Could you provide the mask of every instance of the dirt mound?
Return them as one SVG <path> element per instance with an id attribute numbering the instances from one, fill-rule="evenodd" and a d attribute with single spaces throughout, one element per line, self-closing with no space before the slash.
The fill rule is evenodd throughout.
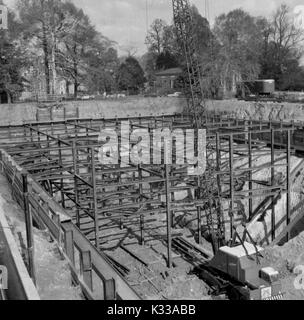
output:
<path id="1" fill-rule="evenodd" d="M 300 266 L 304 266 L 304 233 L 301 233 L 299 236 L 293 239 L 281 247 L 278 246 L 267 248 L 265 252 L 265 259 L 264 263 L 270 265 L 274 268 L 279 271 L 282 284 L 282 288 L 285 295 L 286 300 L 304 300 L 304 285 L 302 290 L 296 289 L 297 274 L 295 274 L 296 268 Z"/>

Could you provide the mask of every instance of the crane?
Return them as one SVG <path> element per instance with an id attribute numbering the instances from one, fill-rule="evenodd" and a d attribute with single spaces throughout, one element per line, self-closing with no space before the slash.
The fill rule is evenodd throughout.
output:
<path id="1" fill-rule="evenodd" d="M 194 25 L 190 5 L 188 0 L 172 0 L 173 8 L 173 16 L 179 45 L 183 53 L 186 64 L 187 76 L 185 79 L 185 92 L 188 102 L 189 113 L 193 114 L 196 125 L 198 126 L 200 121 L 204 119 L 206 115 L 206 112 L 203 101 L 204 96 L 203 92 L 202 81 L 196 46 L 193 36 L 194 32 Z"/>
<path id="2" fill-rule="evenodd" d="M 184 78 L 184 91 L 187 98 L 189 115 L 193 117 L 194 126 L 197 130 L 206 127 L 207 117 L 207 113 L 204 96 L 204 92 L 199 60 L 194 35 L 195 29 L 190 4 L 188 0 L 172 0 L 173 8 L 173 15 L 177 38 L 178 43 L 183 54 L 186 65 L 186 75 Z M 214 156 L 213 146 L 207 143 L 207 168 L 204 176 L 197 176 L 198 184 L 198 198 L 206 201 L 205 210 L 207 218 L 207 225 L 215 253 L 223 241 L 224 235 L 224 228 L 221 205 L 219 198 L 220 191 L 216 183 L 216 173 L 217 169 L 213 160 Z"/>

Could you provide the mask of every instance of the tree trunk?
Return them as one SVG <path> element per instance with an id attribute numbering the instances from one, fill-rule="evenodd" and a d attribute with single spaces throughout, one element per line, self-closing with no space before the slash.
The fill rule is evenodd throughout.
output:
<path id="1" fill-rule="evenodd" d="M 77 98 L 78 94 L 78 83 L 76 79 L 75 78 L 74 85 L 74 97 Z"/>
<path id="2" fill-rule="evenodd" d="M 78 94 L 78 85 L 79 87 L 78 78 L 78 71 L 77 64 L 78 63 L 74 62 L 74 97 L 77 98 Z"/>
<path id="3" fill-rule="evenodd" d="M 52 94 L 57 94 L 56 89 L 57 78 L 56 65 L 56 41 L 53 31 L 52 33 L 52 43 L 51 58 L 51 62 L 52 80 Z"/>
<path id="4" fill-rule="evenodd" d="M 48 48 L 47 35 L 47 31 L 46 27 L 45 22 L 42 22 L 43 37 L 43 41 L 42 46 L 43 44 L 44 58 L 44 67 L 45 71 L 46 87 L 46 93 L 49 94 L 50 94 L 50 78 L 49 65 Z"/>
<path id="5" fill-rule="evenodd" d="M 74 53 L 73 65 L 74 73 L 74 97 L 77 98 L 78 94 L 78 88 L 79 84 L 78 79 L 78 70 L 77 55 L 77 45 L 75 44 L 73 49 Z"/>
<path id="6" fill-rule="evenodd" d="M 69 85 L 70 85 L 69 81 L 66 81 L 66 96 L 69 96 L 70 92 L 69 91 Z"/>

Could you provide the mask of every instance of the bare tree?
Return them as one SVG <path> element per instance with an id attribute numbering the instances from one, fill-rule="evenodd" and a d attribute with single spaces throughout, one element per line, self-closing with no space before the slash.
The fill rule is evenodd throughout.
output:
<path id="1" fill-rule="evenodd" d="M 299 46 L 304 39 L 304 30 L 296 24 L 295 16 L 291 12 L 290 8 L 286 4 L 282 4 L 277 10 L 274 14 L 271 23 L 271 27 L 269 37 L 269 41 L 275 46 L 275 50 L 276 54 L 275 59 L 277 60 L 278 64 L 282 65 L 287 56 L 291 53 L 298 56 L 301 55 L 303 49 Z"/>
<path id="2" fill-rule="evenodd" d="M 161 54 L 165 45 L 164 42 L 165 31 L 167 26 L 167 24 L 164 20 L 160 19 L 156 19 L 152 24 L 146 38 L 146 43 L 149 47 L 150 51 L 155 52 L 159 55 Z"/>
<path id="3" fill-rule="evenodd" d="M 134 57 L 137 55 L 138 51 L 138 47 L 134 44 L 130 43 L 132 44 L 126 45 L 124 45 L 119 47 L 121 51 L 125 52 L 127 54 L 128 58 L 129 56 Z"/>
<path id="4" fill-rule="evenodd" d="M 29 42 L 33 42 L 37 45 L 34 45 L 35 55 L 42 49 L 44 58 L 44 71 L 46 82 L 46 94 L 56 94 L 57 71 L 56 68 L 56 52 L 58 48 L 59 42 L 63 41 L 66 36 L 74 27 L 73 22 L 62 10 L 63 3 L 59 0 L 19 0 L 18 3 L 19 14 L 23 27 L 24 38 L 28 39 Z"/>

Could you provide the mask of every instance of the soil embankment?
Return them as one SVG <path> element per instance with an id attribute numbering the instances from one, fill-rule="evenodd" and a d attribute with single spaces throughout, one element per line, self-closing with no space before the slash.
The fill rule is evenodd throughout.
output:
<path id="1" fill-rule="evenodd" d="M 37 103 L 7 104 L 0 105 L 0 126 L 9 125 L 20 125 L 24 123 L 34 122 L 37 121 L 37 114 L 40 111 L 48 116 L 48 119 L 42 119 L 45 120 L 63 120 L 65 115 L 72 114 L 74 119 L 78 113 L 79 118 L 86 119 L 90 118 L 94 119 L 99 118 L 120 118 L 146 116 L 154 116 L 171 115 L 182 112 L 186 104 L 185 99 L 163 97 L 159 98 L 131 97 L 120 99 L 107 100 L 73 101 L 48 104 L 39 107 Z"/>
<path id="2" fill-rule="evenodd" d="M 272 102 L 241 101 L 237 100 L 223 100 L 219 101 L 215 100 L 216 101 L 208 101 L 207 104 L 208 110 L 227 114 L 234 118 L 243 119 L 261 120 L 268 121 L 296 121 L 294 122 L 304 121 L 304 103 L 290 103 L 284 102 L 280 103 Z"/>
<path id="3" fill-rule="evenodd" d="M 170 115 L 183 112 L 186 106 L 186 99 L 178 98 L 160 97 L 156 98 L 144 97 L 130 97 L 121 99 L 105 100 L 77 101 L 62 102 L 57 104 L 50 104 L 46 105 L 42 108 L 44 113 L 54 115 L 49 115 L 50 120 L 62 120 L 65 114 L 74 114 L 73 119 L 77 113 L 80 118 L 116 118 L 147 116 L 155 116 Z M 266 102 L 240 101 L 235 99 L 233 100 L 214 100 L 206 102 L 208 110 L 213 111 L 227 113 L 232 117 L 243 119 L 287 121 L 304 121 L 304 103 L 282 103 Z M 19 125 L 25 123 L 36 121 L 39 108 L 36 103 L 24 103 L 20 104 L 13 104 L 1 105 L 1 110 L 0 125 Z"/>

